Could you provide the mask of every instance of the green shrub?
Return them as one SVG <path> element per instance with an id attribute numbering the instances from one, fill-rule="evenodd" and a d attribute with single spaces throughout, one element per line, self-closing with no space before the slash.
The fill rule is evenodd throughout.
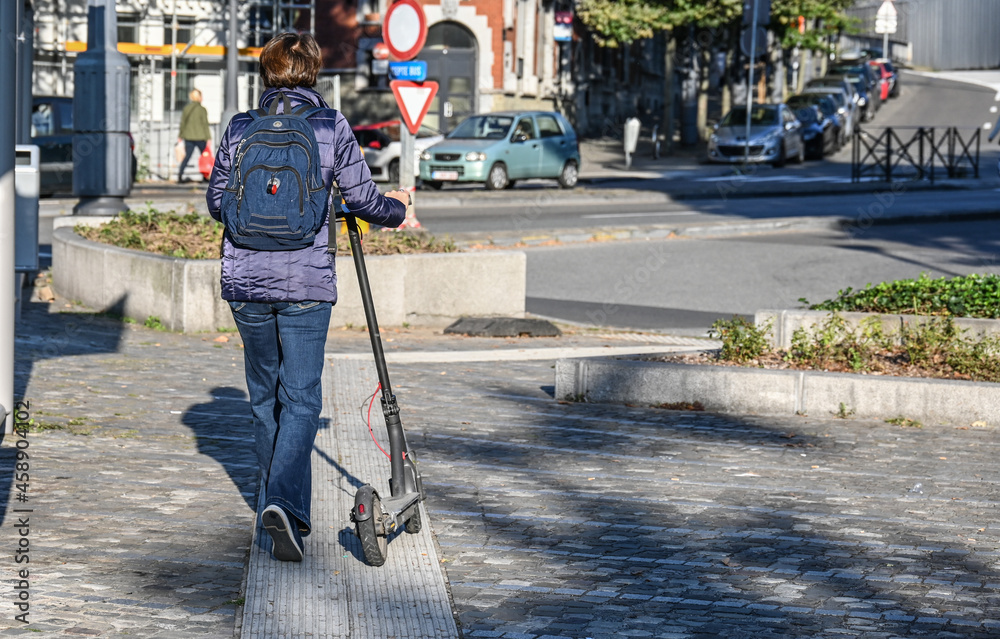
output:
<path id="1" fill-rule="evenodd" d="M 720 353 L 720 359 L 741 363 L 745 363 L 759 358 L 771 350 L 768 336 L 771 330 L 771 323 L 761 326 L 757 326 L 742 317 L 735 316 L 730 320 L 719 319 L 714 322 L 709 332 L 709 336 L 716 337 L 722 341 L 722 347 Z"/>
<path id="2" fill-rule="evenodd" d="M 931 279 L 925 272 L 916 279 L 907 279 L 866 285 L 864 289 L 856 291 L 851 288 L 839 291 L 836 298 L 812 305 L 804 298 L 798 300 L 813 310 L 866 312 L 892 314 L 912 314 L 986 318 L 1000 318 L 1000 276 L 992 274 L 960 276 L 949 279 L 945 278 Z"/>

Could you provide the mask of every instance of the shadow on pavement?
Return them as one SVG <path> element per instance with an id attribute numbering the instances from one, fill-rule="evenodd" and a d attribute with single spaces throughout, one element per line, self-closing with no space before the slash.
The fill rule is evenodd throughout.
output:
<path id="1" fill-rule="evenodd" d="M 965 497 L 980 503 L 966 512 L 945 497 L 929 498 L 896 489 L 925 473 L 925 485 L 949 479 L 923 467 L 934 455 L 900 468 L 881 463 L 845 462 L 847 456 L 876 457 L 888 446 L 899 447 L 902 458 L 917 455 L 898 435 L 899 429 L 861 433 L 854 447 L 837 440 L 838 423 L 801 419 L 792 432 L 755 420 L 649 409 L 523 400 L 538 393 L 537 379 L 511 381 L 499 371 L 484 384 L 500 402 L 487 411 L 422 426 L 421 459 L 436 461 L 424 472 L 430 515 L 444 553 L 460 619 L 466 632 L 516 631 L 549 636 L 592 636 L 600 625 L 621 636 L 654 632 L 701 638 L 819 636 L 848 629 L 888 636 L 937 636 L 945 624 L 965 638 L 992 636 L 979 622 L 989 614 L 997 568 L 954 534 L 986 514 L 991 495 L 986 488 Z"/>

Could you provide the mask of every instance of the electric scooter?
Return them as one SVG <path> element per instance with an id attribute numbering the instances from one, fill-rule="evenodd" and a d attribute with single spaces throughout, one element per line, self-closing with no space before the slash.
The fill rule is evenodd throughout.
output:
<path id="1" fill-rule="evenodd" d="M 388 539 L 401 525 L 408 534 L 418 533 L 422 526 L 420 503 L 423 499 L 422 482 L 413 457 L 408 451 L 405 435 L 399 415 L 399 408 L 391 387 L 362 249 L 361 237 L 356 218 L 349 213 L 341 212 L 346 224 L 356 270 L 382 396 L 381 403 L 390 445 L 391 473 L 388 498 L 383 498 L 373 486 L 366 484 L 357 490 L 351 518 L 355 526 L 355 532 L 361 541 L 365 558 L 371 566 L 382 566 L 387 558 Z"/>

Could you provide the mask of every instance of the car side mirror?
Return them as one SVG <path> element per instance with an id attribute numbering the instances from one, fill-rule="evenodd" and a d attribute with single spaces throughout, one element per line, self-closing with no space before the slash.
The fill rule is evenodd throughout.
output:
<path id="1" fill-rule="evenodd" d="M 523 134 L 516 134 L 513 140 L 516 143 L 522 143 L 527 141 L 528 140 L 528 136 L 527 135 L 522 133 Z"/>

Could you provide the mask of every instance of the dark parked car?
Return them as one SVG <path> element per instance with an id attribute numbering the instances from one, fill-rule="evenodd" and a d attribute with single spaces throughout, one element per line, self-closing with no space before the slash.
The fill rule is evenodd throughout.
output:
<path id="1" fill-rule="evenodd" d="M 867 97 L 872 107 L 871 112 L 872 118 L 881 105 L 881 88 L 882 80 L 868 64 L 864 62 L 865 63 L 835 64 L 829 69 L 827 74 L 832 76 L 843 75 L 848 77 L 859 76 L 863 81 L 867 91 Z"/>
<path id="2" fill-rule="evenodd" d="M 814 93 L 805 93 L 788 98 L 787 105 L 796 111 L 796 116 L 802 120 L 797 110 L 804 107 L 817 107 L 821 114 L 820 122 L 824 130 L 824 139 L 820 156 L 834 152 L 842 146 L 845 139 L 844 122 L 832 97 Z M 807 155 L 811 149 L 807 142 Z M 825 138 L 830 138 L 829 142 Z"/>
<path id="3" fill-rule="evenodd" d="M 796 118 L 802 123 L 801 133 L 803 142 L 805 146 L 806 157 L 812 159 L 822 159 L 826 153 L 832 153 L 836 151 L 836 138 L 831 120 L 823 115 L 818 106 L 811 104 L 803 104 L 794 110 Z"/>
<path id="4" fill-rule="evenodd" d="M 34 96 L 31 117 L 31 144 L 39 146 L 40 195 L 53 195 L 57 193 L 72 193 L 73 183 L 73 100 L 69 97 Z M 135 179 L 137 163 L 134 151 L 134 141 L 129 134 L 131 157 L 131 176 Z"/>

